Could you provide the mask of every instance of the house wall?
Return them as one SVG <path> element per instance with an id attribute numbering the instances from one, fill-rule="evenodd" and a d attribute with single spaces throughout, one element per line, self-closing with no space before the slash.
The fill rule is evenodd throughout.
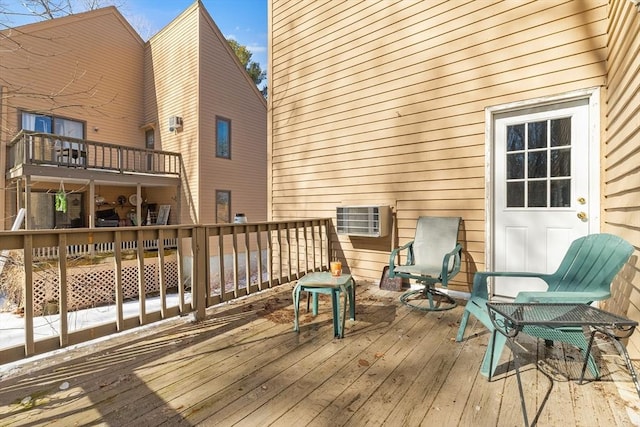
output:
<path id="1" fill-rule="evenodd" d="M 129 146 L 144 147 L 144 141 L 140 128 L 143 119 L 142 102 L 143 41 L 112 6 L 101 10 L 28 25 L 16 30 L 7 30 L 9 37 L 0 39 L 0 60 L 2 64 L 2 84 L 8 87 L 4 101 L 9 109 L 8 114 L 2 117 L 2 127 L 10 138 L 21 128 L 16 109 L 24 109 L 79 120 L 86 122 L 87 139 Z"/>
<path id="2" fill-rule="evenodd" d="M 183 180 L 181 191 L 181 223 L 215 223 L 215 190 L 231 190 L 231 216 L 235 212 L 244 212 L 251 221 L 266 221 L 266 104 L 229 47 L 226 40 L 201 4 L 196 2 L 149 41 L 145 59 L 145 99 L 146 123 L 156 129 L 156 148 L 182 153 L 185 176 L 189 180 Z M 231 120 L 231 160 L 215 158 L 215 119 L 218 115 Z M 171 115 L 181 116 L 184 122 L 182 131 L 170 133 L 167 122 Z"/>
<path id="3" fill-rule="evenodd" d="M 201 8 L 200 25 L 201 40 L 208 40 L 200 45 L 199 130 L 199 145 L 200 161 L 208 166 L 200 169 L 200 179 L 203 184 L 200 193 L 201 223 L 213 223 L 216 219 L 216 190 L 231 190 L 231 218 L 236 213 L 244 213 L 250 222 L 266 221 L 267 217 L 267 191 L 266 104 L 262 96 L 239 62 L 234 52 L 229 48 L 228 43 L 207 12 Z M 216 115 L 231 121 L 231 159 L 216 158 Z"/>
<path id="4" fill-rule="evenodd" d="M 638 167 L 640 160 L 640 67 L 640 11 L 627 0 L 612 0 L 609 5 L 610 33 L 608 44 L 608 78 L 606 90 L 606 143 L 603 147 L 603 231 L 622 236 L 636 247 L 640 247 L 640 171 Z M 632 256 L 630 264 L 617 279 L 613 286 L 614 297 L 606 307 L 640 322 L 640 266 L 638 249 Z M 640 334 L 634 334 L 631 338 L 628 347 L 632 357 L 637 359 L 640 354 Z"/>
<path id="5" fill-rule="evenodd" d="M 553 2 L 480 1 L 420 2 L 331 2 L 322 4 L 284 0 L 272 0 L 269 4 L 270 45 L 269 84 L 270 215 L 273 220 L 325 216 L 335 218 L 335 207 L 347 204 L 389 204 L 397 214 L 397 238 L 353 238 L 333 235 L 337 253 L 356 277 L 378 281 L 391 249 L 412 239 L 418 215 L 462 216 L 463 224 L 459 238 L 464 247 L 463 271 L 449 287 L 467 292 L 474 272 L 485 268 L 485 107 L 601 86 L 605 83 L 607 1 Z"/>
<path id="6" fill-rule="evenodd" d="M 198 3 L 194 3 L 166 27 L 150 39 L 147 44 L 144 57 L 145 78 L 144 87 L 145 124 L 155 129 L 155 148 L 168 151 L 181 152 L 183 167 L 180 205 L 182 209 L 179 216 L 181 223 L 188 224 L 197 223 L 200 204 L 200 182 L 199 170 L 201 166 L 198 150 L 199 129 L 198 124 L 198 107 L 199 51 L 200 41 L 198 37 Z M 179 116 L 183 118 L 182 130 L 175 132 L 169 131 L 169 116 Z M 177 203 L 172 209 L 172 216 L 176 215 Z"/>
<path id="7" fill-rule="evenodd" d="M 143 122 L 142 86 L 143 58 L 144 43 L 113 6 L 99 10 L 23 26 L 19 31 L 14 29 L 4 30 L 0 42 L 0 84 L 3 88 L 0 115 L 0 137 L 2 160 L 6 155 L 6 145 L 21 127 L 18 111 L 24 109 L 86 122 L 86 138 L 90 140 L 144 148 L 144 134 L 140 128 Z M 1 211 L 6 212 L 5 198 L 1 198 Z M 0 183 L 5 189 L 4 173 Z"/>

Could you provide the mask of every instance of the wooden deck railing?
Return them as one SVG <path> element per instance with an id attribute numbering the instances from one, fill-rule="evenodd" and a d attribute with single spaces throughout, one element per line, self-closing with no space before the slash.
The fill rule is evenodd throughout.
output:
<path id="1" fill-rule="evenodd" d="M 179 176 L 181 168 L 181 153 L 143 149 L 86 140 L 45 133 L 27 131 L 23 130 L 15 136 L 8 146 L 8 157 L 7 168 L 10 170 L 21 165 L 50 165 L 92 169 L 123 173 L 139 173 L 161 175 Z"/>
<path id="2" fill-rule="evenodd" d="M 22 344 L 4 348 L 0 341 L 0 360 L 5 363 L 155 322 L 169 317 L 193 313 L 198 320 L 204 318 L 206 307 L 296 280 L 308 272 L 328 269 L 330 249 L 330 219 L 322 218 L 295 221 L 184 226 L 159 226 L 48 230 L 27 230 L 0 232 L 0 251 L 5 255 L 17 252 L 22 255 L 24 280 L 23 297 L 24 340 Z M 112 321 L 78 330 L 69 327 L 69 315 L 72 311 L 67 302 L 72 291 L 68 278 L 69 264 L 68 247 L 109 244 L 114 250 L 111 259 L 114 281 L 112 290 L 114 297 L 115 315 Z M 32 257 L 35 251 L 56 246 L 59 259 L 50 269 L 57 284 L 58 314 L 49 317 L 49 322 L 56 322 L 56 336 L 35 340 L 34 320 L 38 310 L 34 310 L 34 274 L 37 264 Z M 137 315 L 125 317 L 123 302 L 123 281 L 132 278 L 123 277 L 123 242 L 136 242 L 135 257 L 137 261 L 138 304 Z M 157 241 L 157 253 L 153 254 L 153 261 L 158 267 L 160 309 L 150 310 L 146 303 L 145 266 L 150 262 L 149 253 L 144 250 L 144 241 Z M 165 273 L 165 241 L 176 241 L 178 272 L 171 281 Z M 176 305 L 167 304 L 168 292 L 174 293 L 178 301 Z"/>

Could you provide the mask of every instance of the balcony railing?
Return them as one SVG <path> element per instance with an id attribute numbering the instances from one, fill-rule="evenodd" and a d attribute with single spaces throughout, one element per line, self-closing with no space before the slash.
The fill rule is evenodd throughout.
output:
<path id="1" fill-rule="evenodd" d="M 330 218 L 290 221 L 234 224 L 155 226 L 85 229 L 0 231 L 0 277 L 13 277 L 21 291 L 24 328 L 23 344 L 0 345 L 0 361 L 9 362 L 155 322 L 167 318 L 194 312 L 195 319 L 204 319 L 206 307 L 296 280 L 308 272 L 327 270 L 331 253 Z M 98 293 L 110 299 L 106 302 L 90 301 L 104 311 L 113 308 L 112 320 L 80 329 L 71 320 L 76 309 L 74 301 L 96 297 Z M 69 253 L 69 247 L 106 246 L 113 248 L 113 253 L 98 260 L 92 258 L 78 259 L 78 255 Z M 45 338 L 37 331 L 39 316 L 47 313 L 44 306 L 55 300 L 56 313 L 44 317 L 54 333 Z M 59 254 L 58 260 L 38 262 L 34 253 L 53 252 Z M 132 298 L 138 301 L 135 315 L 125 310 L 124 301 Z M 147 295 L 159 295 L 160 307 L 152 308 L 147 302 Z M 151 252 L 144 250 L 147 241 L 156 241 L 156 249 Z M 169 251 L 164 242 L 176 243 Z M 130 246 L 135 250 L 122 250 Z"/>
<path id="2" fill-rule="evenodd" d="M 107 255 L 115 252 L 113 242 L 106 242 L 108 243 L 79 245 L 68 246 L 66 249 L 67 256 L 79 257 Z M 51 247 L 45 247 L 34 249 L 33 253 L 34 261 L 38 262 L 50 260 L 56 260 L 59 258 L 58 247 L 54 246 Z M 144 240 L 143 245 L 145 251 L 153 251 L 158 250 L 158 242 L 155 240 Z M 125 242 L 121 243 L 121 250 L 126 251 L 137 251 L 137 241 Z M 173 249 L 177 247 L 177 241 L 174 239 L 165 239 L 163 245 L 165 249 Z"/>
<path id="3" fill-rule="evenodd" d="M 80 139 L 45 133 L 26 131 L 22 130 L 8 145 L 8 159 L 7 166 L 9 171 L 22 165 L 50 165 L 99 170 L 122 173 L 168 175 L 180 176 L 181 157 L 180 153 L 143 149 Z"/>

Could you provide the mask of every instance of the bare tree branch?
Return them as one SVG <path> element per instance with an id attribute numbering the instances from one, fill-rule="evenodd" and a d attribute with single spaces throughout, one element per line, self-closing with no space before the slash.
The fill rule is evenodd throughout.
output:
<path id="1" fill-rule="evenodd" d="M 14 27 L 11 20 L 20 20 L 26 17 L 32 17 L 34 22 L 53 19 L 80 12 L 96 9 L 110 5 L 115 5 L 114 1 L 104 0 L 23 0 L 19 5 L 12 1 L 10 6 L 6 0 L 0 0 L 0 55 L 9 55 L 13 58 L 24 58 L 17 61 L 0 61 L 0 97 L 0 104 L 7 102 L 16 105 L 20 104 L 20 99 L 38 99 L 42 105 L 37 113 L 46 114 L 61 109 L 81 109 L 86 112 L 91 111 L 103 114 L 102 107 L 114 101 L 118 95 L 114 94 L 107 99 L 98 96 L 98 88 L 102 81 L 102 76 L 94 77 L 94 81 L 88 83 L 86 71 L 77 61 L 71 76 L 58 87 L 49 91 L 40 89 L 38 83 L 24 79 L 26 75 L 42 66 L 47 59 L 69 53 L 60 48 L 65 43 L 59 43 L 51 36 L 23 32 L 20 26 Z M 46 49 L 28 46 L 43 46 L 39 43 L 33 44 L 26 41 L 25 37 L 51 41 Z M 2 119 L 2 124 L 7 125 Z"/>

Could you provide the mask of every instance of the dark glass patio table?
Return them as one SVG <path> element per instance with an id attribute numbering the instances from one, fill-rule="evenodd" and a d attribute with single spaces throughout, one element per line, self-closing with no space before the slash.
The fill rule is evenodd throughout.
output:
<path id="1" fill-rule="evenodd" d="M 600 332 L 611 338 L 614 344 L 624 359 L 635 386 L 637 392 L 640 398 L 640 385 L 633 365 L 625 347 L 620 340 L 631 336 L 639 322 L 584 304 L 558 303 L 487 303 L 488 312 L 495 329 L 493 333 L 499 332 L 506 336 L 508 345 L 512 351 L 525 426 L 529 426 L 520 375 L 518 358 L 513 346 L 515 338 L 526 326 L 535 326 L 553 328 L 588 327 L 591 333 L 579 381 L 580 385 L 583 380 L 594 338 L 596 333 Z"/>

